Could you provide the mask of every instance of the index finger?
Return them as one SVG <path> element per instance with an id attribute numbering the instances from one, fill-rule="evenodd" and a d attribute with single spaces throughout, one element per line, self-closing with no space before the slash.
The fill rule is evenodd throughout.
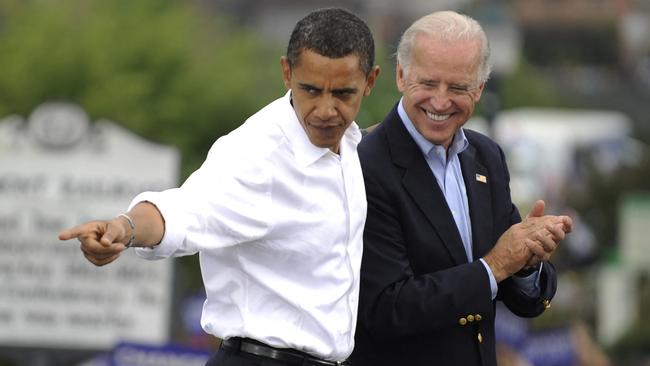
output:
<path id="1" fill-rule="evenodd" d="M 102 221 L 91 221 L 73 227 L 65 230 L 59 233 L 59 240 L 67 240 L 76 238 L 83 242 L 89 240 L 100 241 L 101 237 L 106 231 L 106 222 Z M 102 245 L 107 246 L 107 245 L 102 243 Z"/>
<path id="2" fill-rule="evenodd" d="M 544 230 L 547 225 L 553 225 L 558 224 L 564 222 L 560 216 L 550 215 L 545 215 L 543 216 L 528 216 L 520 223 L 525 230 L 529 234 L 533 234 L 540 230 Z"/>
<path id="3" fill-rule="evenodd" d="M 62 231 L 58 234 L 58 239 L 61 240 L 68 240 L 72 239 L 77 238 L 83 234 L 83 231 L 82 226 L 84 225 L 78 225 L 71 228 L 66 229 Z"/>
<path id="4" fill-rule="evenodd" d="M 573 221 L 571 217 L 569 216 L 561 216 L 561 217 L 563 220 L 563 228 L 566 234 L 572 232 L 573 225 Z"/>
<path id="5" fill-rule="evenodd" d="M 560 242 L 565 239 L 566 233 L 566 232 L 562 223 L 558 224 L 548 225 L 547 224 L 546 229 L 550 235 L 550 237 L 556 244 Z"/>

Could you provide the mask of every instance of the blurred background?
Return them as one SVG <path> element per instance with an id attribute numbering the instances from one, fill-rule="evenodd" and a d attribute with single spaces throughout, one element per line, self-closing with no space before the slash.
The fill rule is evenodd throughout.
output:
<path id="1" fill-rule="evenodd" d="M 61 243 L 55 238 L 59 230 L 88 218 L 109 218 L 124 210 L 137 191 L 177 186 L 200 165 L 213 141 L 240 125 L 248 116 L 284 93 L 279 62 L 295 22 L 314 9 L 327 6 L 342 6 L 364 17 L 375 35 L 382 73 L 372 95 L 365 99 L 357 121 L 363 128 L 381 121 L 399 97 L 394 84 L 394 50 L 402 31 L 415 19 L 434 10 L 453 9 L 479 19 L 490 37 L 494 70 L 475 116 L 466 126 L 488 133 L 502 145 L 508 157 L 513 198 L 524 214 L 537 198 L 545 199 L 549 213 L 571 214 L 577 225 L 553 260 L 560 273 L 559 288 L 551 309 L 532 321 L 520 319 L 500 307 L 497 324 L 499 365 L 544 366 L 650 365 L 650 246 L 646 237 L 650 218 L 650 0 L 404 0 L 307 1 L 303 0 L 0 0 L 0 251 L 0 366 L 105 365 L 202 365 L 219 342 L 203 334 L 198 323 L 204 292 L 196 256 L 148 264 L 127 254 L 114 265 L 99 269 L 86 262 L 75 243 Z"/>

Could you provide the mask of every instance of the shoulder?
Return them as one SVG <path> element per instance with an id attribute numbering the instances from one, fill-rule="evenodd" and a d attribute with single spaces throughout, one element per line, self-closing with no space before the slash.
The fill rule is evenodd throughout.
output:
<path id="1" fill-rule="evenodd" d="M 504 177 L 506 185 L 509 178 L 508 165 L 505 153 L 499 144 L 489 137 L 473 130 L 464 129 L 465 135 L 469 143 L 469 148 L 460 154 L 461 162 L 469 163 L 473 162 L 485 167 L 493 182 L 497 182 L 501 181 L 498 177 Z"/>
<path id="2" fill-rule="evenodd" d="M 358 153 L 364 177 L 367 181 L 393 181 L 401 174 L 402 168 L 409 156 L 412 150 L 407 141 L 402 140 L 399 133 L 395 133 L 396 126 L 394 122 L 387 117 L 385 120 L 364 137 L 362 139 L 358 146 Z M 397 121 L 400 125 L 402 121 Z"/>
<path id="3" fill-rule="evenodd" d="M 376 127 L 372 132 L 367 134 L 363 137 L 358 145 L 358 153 L 363 168 L 369 164 L 379 166 L 390 161 L 389 146 L 384 124 L 382 124 Z"/>
<path id="4" fill-rule="evenodd" d="M 401 123 L 395 106 L 387 115 L 381 123 L 374 125 L 367 129 L 367 133 L 363 137 L 359 145 L 359 154 L 369 156 L 383 153 L 387 154 L 389 150 L 389 141 L 388 137 L 389 133 L 394 133 L 396 127 L 396 123 Z"/>
<path id="5" fill-rule="evenodd" d="M 480 155 L 485 156 L 489 158 L 501 157 L 504 155 L 502 150 L 498 143 L 489 137 L 481 133 L 474 130 L 464 128 L 463 130 L 467 139 L 469 143 Z"/>
<path id="6" fill-rule="evenodd" d="M 232 140 L 230 148 L 247 156 L 267 155 L 287 142 L 281 126 L 290 116 L 288 115 L 287 108 L 283 108 L 284 98 L 280 98 L 267 105 L 251 116 L 239 127 L 226 136 L 228 140 Z"/>
<path id="7" fill-rule="evenodd" d="M 494 140 L 487 136 L 481 133 L 471 129 L 463 128 L 463 130 L 470 144 L 474 146 L 490 149 L 498 148 L 498 144 Z"/>
<path id="8" fill-rule="evenodd" d="M 281 127 L 281 122 L 286 116 L 278 105 L 279 99 L 266 106 L 247 119 L 244 123 L 234 130 L 215 141 L 208 154 L 207 161 L 239 175 L 247 171 L 266 172 L 272 168 L 273 162 L 279 160 L 279 155 L 289 155 L 291 150 Z"/>

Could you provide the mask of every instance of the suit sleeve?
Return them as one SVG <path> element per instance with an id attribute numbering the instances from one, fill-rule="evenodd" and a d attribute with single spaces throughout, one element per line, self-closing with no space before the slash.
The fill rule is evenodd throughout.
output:
<path id="1" fill-rule="evenodd" d="M 361 277 L 360 319 L 371 334 L 378 339 L 390 339 L 441 330 L 458 325 L 459 319 L 471 314 L 493 314 L 493 308 L 488 275 L 481 261 L 448 267 L 432 273 L 418 273 L 412 268 L 410 258 L 416 248 L 410 247 L 406 240 L 405 225 L 410 217 L 404 217 L 392 195 L 386 192 L 386 181 L 380 182 L 381 175 L 374 176 L 369 171 L 364 171 L 368 201 L 368 212 L 364 236 L 364 248 Z"/>
<path id="2" fill-rule="evenodd" d="M 557 289 L 557 275 L 554 266 L 549 262 L 545 262 L 540 275 L 539 283 L 540 289 L 540 296 L 532 298 L 526 295 L 516 284 L 511 278 L 502 281 L 499 287 L 499 291 L 497 296 L 497 300 L 501 300 L 507 306 L 510 311 L 519 316 L 524 317 L 534 317 L 540 315 L 547 308 Z"/>
<path id="3" fill-rule="evenodd" d="M 522 317 L 534 317 L 539 315 L 547 308 L 548 304 L 556 292 L 557 286 L 557 278 L 554 266 L 549 262 L 545 262 L 543 266 L 539 281 L 540 293 L 538 297 L 530 297 L 523 292 L 511 277 L 501 282 L 498 290 L 497 299 L 503 302 L 511 312 Z M 509 173 L 506 162 L 505 156 L 501 148 L 497 146 L 504 177 L 507 201 L 512 209 L 510 215 L 510 221 L 507 227 L 500 228 L 501 234 L 512 225 L 521 222 L 521 217 L 516 207 L 511 200 L 509 184 Z"/>

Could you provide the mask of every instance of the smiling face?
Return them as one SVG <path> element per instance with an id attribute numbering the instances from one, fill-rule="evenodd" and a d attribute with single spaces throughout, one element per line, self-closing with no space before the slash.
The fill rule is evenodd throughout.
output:
<path id="1" fill-rule="evenodd" d="M 299 120 L 312 144 L 322 148 L 328 148 L 338 154 L 342 136 L 353 121 L 359 111 L 363 97 L 369 95 L 380 69 L 376 67 L 367 75 L 361 70 L 358 56 L 353 54 L 339 58 L 329 58 L 318 54 L 310 50 L 302 50 L 295 66 L 290 67 L 284 56 L 281 61 L 285 86 L 291 90 L 293 107 Z"/>
<path id="2" fill-rule="evenodd" d="M 418 34 L 412 49 L 410 64 L 407 71 L 398 63 L 396 71 L 396 78 L 398 89 L 402 93 L 404 109 L 418 131 L 430 142 L 448 148 L 455 134 L 471 116 L 483 90 L 484 84 L 478 82 L 478 69 L 480 61 L 480 42 L 476 40 L 445 41 L 425 34 Z"/>

